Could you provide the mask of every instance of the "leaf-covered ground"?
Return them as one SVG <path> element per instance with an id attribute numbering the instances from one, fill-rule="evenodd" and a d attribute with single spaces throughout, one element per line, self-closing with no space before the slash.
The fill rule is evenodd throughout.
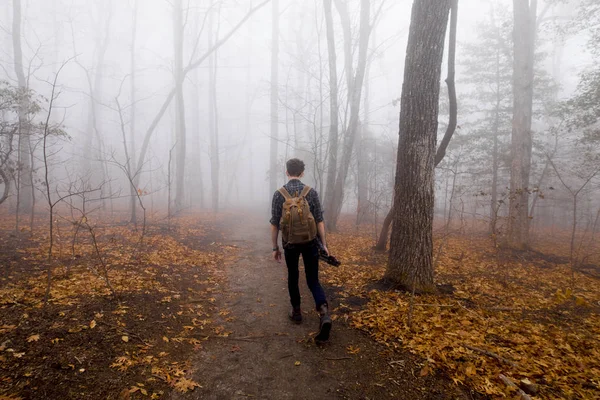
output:
<path id="1" fill-rule="evenodd" d="M 198 385 L 190 377 L 189 353 L 202 349 L 202 337 L 226 334 L 220 326 L 213 323 L 213 317 L 219 311 L 214 304 L 214 296 L 220 291 L 219 266 L 232 254 L 229 249 L 213 242 L 220 237 L 210 217 L 195 217 L 175 221 L 170 227 L 165 224 L 150 225 L 139 249 L 140 230 L 124 224 L 114 226 L 92 221 L 103 261 L 108 267 L 109 279 L 117 295 L 116 299 L 112 296 L 102 273 L 102 263 L 94 249 L 89 233 L 80 231 L 73 247 L 74 227 L 59 224 L 52 271 L 53 275 L 48 305 L 43 305 L 47 279 L 47 234 L 41 226 L 31 237 L 27 231 L 16 233 L 10 231 L 12 220 L 1 221 L 4 229 L 1 236 L 0 323 L 0 399 L 34 398 L 75 398 L 79 399 L 130 398 L 134 392 L 148 398 L 159 398 L 171 390 L 188 391 Z"/>
<path id="2" fill-rule="evenodd" d="M 46 286 L 48 238 L 44 219 L 38 221 L 32 236 L 26 229 L 15 234 L 12 217 L 0 218 L 0 400 L 17 399 L 219 399 L 271 398 L 276 399 L 319 399 L 323 397 L 345 399 L 463 399 L 465 391 L 443 375 L 418 376 L 425 360 L 406 351 L 394 351 L 377 343 L 361 332 L 349 326 L 336 289 L 326 288 L 334 313 L 335 325 L 330 344 L 317 347 L 313 340 L 319 322 L 308 288 L 301 284 L 305 320 L 302 325 L 295 325 L 286 317 L 289 307 L 285 266 L 271 260 L 269 224 L 263 219 L 239 213 L 231 215 L 188 215 L 169 221 L 151 222 L 140 248 L 140 228 L 111 218 L 88 218 L 98 241 L 98 252 L 94 247 L 91 235 L 83 229 L 72 242 L 78 226 L 58 219 L 52 266 L 52 283 L 48 305 L 43 303 Z M 106 282 L 103 265 L 108 267 L 108 278 L 117 296 L 113 295 Z"/>
<path id="3" fill-rule="evenodd" d="M 339 288 L 348 299 L 361 298 L 367 300 L 366 307 L 350 312 L 351 325 L 367 332 L 378 341 L 392 348 L 405 348 L 427 360 L 428 364 L 419 372 L 422 376 L 442 371 L 450 376 L 455 383 L 468 386 L 493 398 L 515 396 L 514 390 L 498 377 L 504 375 L 527 391 L 534 393 L 533 398 L 554 399 L 600 398 L 600 270 L 597 249 L 588 249 L 588 264 L 572 272 L 569 262 L 568 236 L 555 233 L 539 235 L 531 252 L 515 253 L 496 246 L 484 235 L 458 235 L 444 236 L 436 241 L 437 262 L 436 277 L 440 289 L 438 294 L 412 296 L 408 293 L 390 290 L 382 283 L 387 257 L 369 250 L 373 244 L 372 236 L 347 233 L 330 236 L 330 246 L 345 263 L 337 270 L 324 270 L 325 281 Z M 356 232 L 349 225 L 343 232 Z M 342 302 L 342 307 L 353 308 Z"/>
<path id="4" fill-rule="evenodd" d="M 382 280 L 388 255 L 372 252 L 373 238 L 349 223 L 329 238 L 330 250 L 344 262 L 340 268 L 322 266 L 322 278 L 333 309 L 334 328 L 330 345 L 320 348 L 311 343 L 318 321 L 304 286 L 305 322 L 300 328 L 287 321 L 288 302 L 284 267 L 269 260 L 269 229 L 263 220 L 250 221 L 239 214 L 214 217 L 203 214 L 150 223 L 140 248 L 140 230 L 124 222 L 89 220 L 98 240 L 100 258 L 87 231 L 80 231 L 73 243 L 76 226 L 59 220 L 52 265 L 52 283 L 48 305 L 42 305 L 46 288 L 48 236 L 42 219 L 32 236 L 25 230 L 15 234 L 11 216 L 0 220 L 0 399 L 40 399 L 247 398 L 321 398 L 323 393 L 335 398 L 410 398 L 414 399 L 503 398 L 516 395 L 500 378 L 500 373 L 528 391 L 537 390 L 533 398 L 600 398 L 600 276 L 598 248 L 578 248 L 584 262 L 572 273 L 569 261 L 568 235 L 557 232 L 539 234 L 533 251 L 518 254 L 495 246 L 486 235 L 454 234 L 436 240 L 436 278 L 440 289 L 437 295 L 416 295 L 390 290 Z M 106 283 L 102 263 L 108 266 L 108 278 L 117 295 L 115 299 Z"/>

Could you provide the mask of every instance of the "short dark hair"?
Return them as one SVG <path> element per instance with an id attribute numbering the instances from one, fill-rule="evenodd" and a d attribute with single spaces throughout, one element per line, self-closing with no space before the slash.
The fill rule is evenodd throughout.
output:
<path id="1" fill-rule="evenodd" d="M 305 163 L 301 160 L 297 158 L 293 158 L 293 159 L 288 160 L 286 164 L 287 171 L 289 175 L 294 177 L 298 177 L 304 172 L 305 168 Z"/>

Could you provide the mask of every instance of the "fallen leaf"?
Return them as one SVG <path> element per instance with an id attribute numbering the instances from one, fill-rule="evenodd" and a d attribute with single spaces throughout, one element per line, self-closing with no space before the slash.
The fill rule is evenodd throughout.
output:
<path id="1" fill-rule="evenodd" d="M 127 342 L 129 341 L 129 337 L 124 335 L 124 336 L 121 337 L 122 341 Z"/>
<path id="2" fill-rule="evenodd" d="M 89 325 L 91 329 L 95 328 L 97 324 L 95 320 L 93 320 L 89 323 L 91 324 Z"/>
<path id="3" fill-rule="evenodd" d="M 189 392 L 187 391 L 192 391 L 197 387 L 201 387 L 200 385 L 192 380 L 184 378 L 181 378 L 176 382 L 174 386 L 179 392 L 184 393 Z"/>
<path id="4" fill-rule="evenodd" d="M 39 334 L 36 334 L 32 335 L 27 338 L 27 342 L 31 343 L 32 342 L 39 341 L 40 337 L 40 335 Z"/>

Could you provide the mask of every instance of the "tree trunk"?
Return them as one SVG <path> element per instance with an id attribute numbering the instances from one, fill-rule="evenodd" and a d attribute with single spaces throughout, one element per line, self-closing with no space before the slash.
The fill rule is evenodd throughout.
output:
<path id="1" fill-rule="evenodd" d="M 183 88 L 184 79 L 183 58 L 183 36 L 184 32 L 182 0 L 174 0 L 174 47 L 175 69 L 175 75 L 176 127 L 176 182 L 175 207 L 176 211 L 182 210 L 184 205 L 184 199 L 186 155 L 186 137 L 185 106 Z"/>
<path id="2" fill-rule="evenodd" d="M 339 118 L 338 93 L 337 58 L 336 52 L 334 31 L 332 13 L 332 0 L 324 0 L 329 62 L 329 70 L 330 124 L 329 135 L 328 139 L 329 143 L 328 149 L 329 151 L 326 183 L 325 206 L 325 211 L 328 212 L 333 209 L 333 193 L 337 171 L 338 139 L 339 134 L 338 129 Z M 328 225 L 328 229 L 332 229 L 327 218 Z"/>
<path id="3" fill-rule="evenodd" d="M 454 77 L 455 79 L 455 58 L 458 12 L 458 0 L 450 0 L 450 6 L 452 10 L 452 17 L 450 31 L 448 73 L 447 83 L 448 87 L 450 107 L 450 117 L 449 124 L 442 142 L 435 155 L 435 166 L 436 168 L 445 156 L 447 147 L 457 127 L 457 103 Z M 393 204 L 385 218 L 380 235 L 379 239 L 376 246 L 376 250 L 385 251 L 385 246 L 390 227 L 393 221 L 394 208 Z"/>
<path id="4" fill-rule="evenodd" d="M 432 236 L 434 201 L 434 171 L 438 122 L 440 80 L 446 31 L 451 0 L 414 0 L 405 66 L 404 80 L 401 99 L 399 139 L 393 212 L 393 224 L 389 260 L 385 277 L 398 287 L 411 288 L 419 292 L 434 290 L 433 247 Z"/>
<path id="5" fill-rule="evenodd" d="M 372 208 L 369 199 L 369 185 L 368 180 L 369 166 L 369 161 L 368 157 L 369 153 L 370 134 L 369 130 L 370 98 L 370 73 L 371 65 L 369 62 L 366 68 L 364 90 L 364 116 L 359 133 L 360 133 L 359 144 L 357 148 L 357 209 L 356 224 L 357 226 L 364 222 L 364 220 L 372 215 Z M 371 35 L 371 43 L 376 47 L 374 31 Z"/>
<path id="6" fill-rule="evenodd" d="M 212 202 L 211 203 L 213 212 L 218 212 L 219 208 L 219 178 L 220 174 L 218 116 L 216 87 L 217 57 L 216 50 L 209 58 L 209 64 L 208 68 L 209 78 L 208 105 L 209 103 L 209 131 L 211 147 L 211 178 L 212 188 L 211 192 L 212 196 Z M 208 25 L 208 47 L 213 47 L 213 40 L 214 14 L 211 12 Z M 217 28 L 216 39 L 218 42 L 218 30 Z"/>
<path id="7" fill-rule="evenodd" d="M 18 147 L 19 171 L 18 176 L 19 200 L 17 204 L 17 213 L 28 213 L 32 211 L 33 201 L 33 183 L 31 177 L 30 171 L 32 167 L 30 161 L 30 148 L 29 123 L 27 116 L 27 110 L 28 108 L 26 92 L 28 88 L 27 78 L 24 71 L 21 38 L 22 9 L 21 0 L 13 0 L 13 6 L 12 37 L 14 57 L 14 66 L 21 97 L 19 101 L 18 116 Z"/>
<path id="8" fill-rule="evenodd" d="M 394 214 L 391 209 L 386 216 L 383 222 L 383 226 L 381 231 L 376 245 L 374 250 L 381 251 L 385 251 L 391 225 L 393 218 Z"/>
<path id="9" fill-rule="evenodd" d="M 271 73 L 270 114 L 271 123 L 270 132 L 271 136 L 270 143 L 270 168 L 269 172 L 270 182 L 269 188 L 271 193 L 275 192 L 278 186 L 277 179 L 280 173 L 277 166 L 278 148 L 278 139 L 279 117 L 278 113 L 279 89 L 279 73 L 278 69 L 279 63 L 279 0 L 272 0 L 272 41 L 271 64 Z"/>
<path id="10" fill-rule="evenodd" d="M 510 201 L 508 231 L 508 242 L 510 246 L 519 249 L 524 249 L 528 247 L 529 239 L 529 183 L 531 164 L 532 140 L 532 133 L 531 129 L 532 119 L 534 64 L 535 35 L 537 8 L 537 0 L 513 0 L 514 10 L 514 24 L 513 37 L 514 41 L 513 80 L 513 118 L 511 144 L 511 160 Z"/>
<path id="11" fill-rule="evenodd" d="M 497 185 L 499 165 L 499 153 L 498 155 L 499 139 L 500 111 L 501 101 L 501 96 L 500 92 L 501 88 L 500 61 L 500 30 L 498 27 L 497 32 L 498 47 L 496 50 L 496 69 L 495 73 L 496 83 L 496 103 L 494 111 L 494 121 L 492 129 L 493 138 L 492 159 L 492 172 L 491 195 L 490 220 L 489 233 L 495 236 L 499 209 L 498 205 L 497 190 Z"/>
<path id="12" fill-rule="evenodd" d="M 347 130 L 343 144 L 343 151 L 333 191 L 332 207 L 329 211 L 329 219 L 328 224 L 331 230 L 335 230 L 337 223 L 343 204 L 344 188 L 354 147 L 354 143 L 360 127 L 359 117 L 362 94 L 362 90 L 366 67 L 370 30 L 370 0 L 361 0 L 361 10 L 359 40 L 359 47 L 358 62 L 355 75 L 348 78 L 348 97 L 350 104 L 350 117 Z M 347 43 L 350 39 L 345 33 L 346 53 L 346 69 L 347 73 L 351 73 L 352 69 L 351 56 L 349 58 L 347 53 L 351 51 Z M 340 12 L 341 17 L 344 25 L 349 25 L 347 14 Z"/>
<path id="13" fill-rule="evenodd" d="M 132 170 L 132 166 L 135 165 L 135 141 L 136 119 L 136 55 L 135 50 L 136 46 L 137 32 L 138 4 L 138 0 L 134 0 L 132 19 L 132 33 L 130 59 L 131 71 L 131 77 L 130 88 L 131 98 L 130 139 L 130 147 L 129 156 L 127 160 L 128 172 L 130 175 L 129 179 L 133 181 Z M 137 188 L 133 185 L 129 185 L 130 189 L 130 208 L 131 216 L 130 221 L 135 224 L 137 221 L 137 203 L 138 199 L 136 193 Z"/>

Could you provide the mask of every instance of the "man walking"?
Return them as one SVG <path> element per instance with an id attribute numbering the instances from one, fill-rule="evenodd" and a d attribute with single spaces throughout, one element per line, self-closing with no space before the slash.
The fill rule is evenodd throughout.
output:
<path id="1" fill-rule="evenodd" d="M 328 253 L 326 242 L 325 228 L 323 220 L 323 214 L 317 192 L 300 181 L 304 174 L 305 166 L 304 162 L 295 158 L 287 161 L 286 166 L 289 182 L 273 194 L 272 203 L 271 234 L 273 247 L 273 257 L 277 262 L 281 262 L 282 254 L 278 244 L 279 231 L 282 231 L 282 244 L 285 260 L 288 270 L 288 287 L 292 308 L 289 314 L 290 319 L 298 324 L 302 322 L 301 299 L 299 288 L 299 258 L 301 254 L 304 262 L 307 284 L 314 298 L 316 309 L 320 316 L 320 323 L 319 332 L 315 338 L 316 341 L 327 341 L 331 330 L 332 322 L 328 312 L 328 305 L 325 294 L 318 277 L 319 257 L 319 239 L 324 249 Z"/>

